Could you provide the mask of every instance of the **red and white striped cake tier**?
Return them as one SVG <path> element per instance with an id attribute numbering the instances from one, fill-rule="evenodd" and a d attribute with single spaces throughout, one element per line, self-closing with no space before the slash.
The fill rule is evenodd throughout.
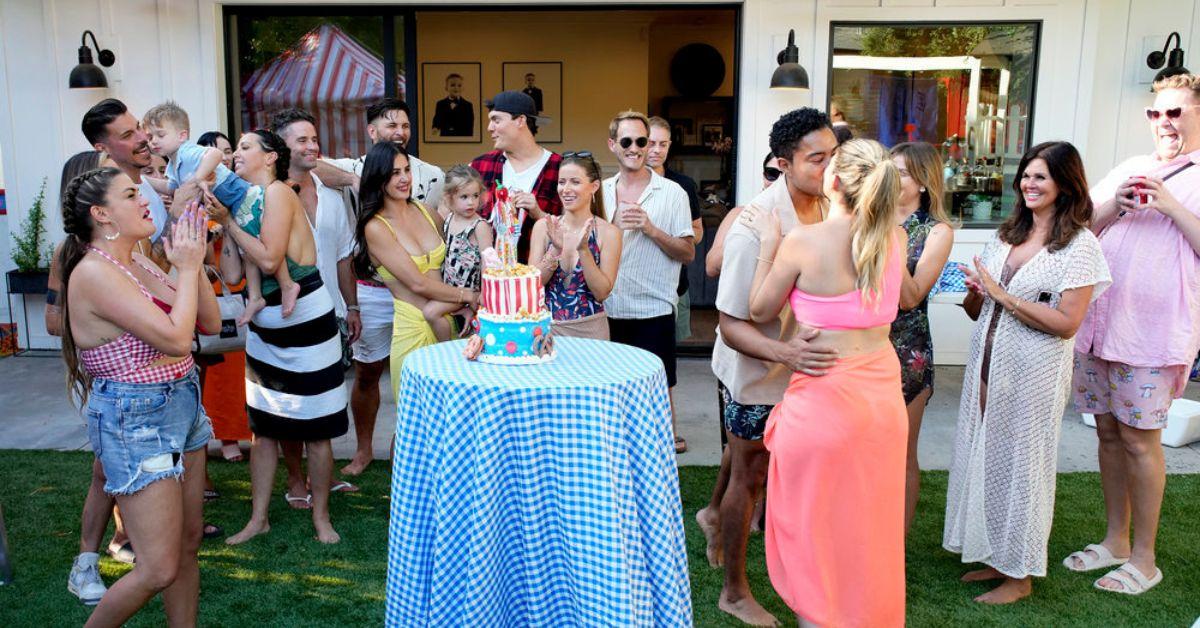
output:
<path id="1" fill-rule="evenodd" d="M 522 265 L 498 271 L 485 271 L 482 278 L 481 293 L 481 312 L 489 315 L 509 317 L 536 315 L 546 310 L 544 293 L 544 289 L 540 281 L 540 273 L 534 268 Z"/>

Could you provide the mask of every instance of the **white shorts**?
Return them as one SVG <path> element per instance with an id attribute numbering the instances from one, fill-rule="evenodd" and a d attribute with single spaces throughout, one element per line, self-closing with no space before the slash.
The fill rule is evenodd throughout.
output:
<path id="1" fill-rule="evenodd" d="M 356 283 L 358 303 L 361 311 L 362 333 L 352 346 L 353 360 L 364 363 L 374 363 L 388 358 L 391 348 L 393 316 L 393 298 L 388 288 L 364 284 L 360 282 Z"/>

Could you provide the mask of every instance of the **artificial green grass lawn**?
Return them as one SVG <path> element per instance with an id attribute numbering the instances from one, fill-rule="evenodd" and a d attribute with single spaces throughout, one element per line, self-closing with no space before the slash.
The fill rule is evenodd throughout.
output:
<path id="1" fill-rule="evenodd" d="M 1063 556 L 1101 538 L 1103 531 L 1102 501 L 1097 473 L 1060 474 L 1048 578 L 1036 580 L 1033 598 L 1005 607 L 987 607 L 971 602 L 991 584 L 962 584 L 956 579 L 965 569 L 954 556 L 940 548 L 946 472 L 925 473 L 921 504 L 908 547 L 908 624 L 914 626 L 1189 626 L 1200 612 L 1200 475 L 1169 476 L 1157 556 L 1165 581 L 1140 599 L 1095 591 L 1091 582 L 1101 574 L 1069 573 L 1059 562 Z M 343 539 L 340 545 L 325 547 L 313 540 L 308 512 L 290 510 L 280 497 L 282 481 L 271 502 L 272 532 L 239 547 L 227 547 L 219 540 L 205 542 L 201 551 L 202 587 L 199 623 L 203 626 L 286 625 L 290 626 L 381 625 L 383 618 L 389 478 L 385 463 L 377 463 L 360 479 L 361 493 L 334 495 L 333 520 Z M 0 627 L 82 625 L 90 611 L 66 591 L 65 580 L 77 549 L 80 509 L 89 480 L 91 454 L 36 451 L 0 451 L 0 492 L 16 582 L 0 588 Z M 740 625 L 716 608 L 723 573 L 706 565 L 703 539 L 693 516 L 708 500 L 716 468 L 687 466 L 681 470 L 681 487 L 687 528 L 695 620 L 698 626 Z M 210 461 L 210 473 L 223 497 L 207 506 L 207 519 L 234 533 L 244 523 L 250 509 L 247 465 Z M 793 617 L 771 589 L 764 564 L 762 535 L 753 535 L 750 546 L 751 586 L 765 606 L 790 625 Z M 131 620 L 130 626 L 165 625 L 157 600 Z M 106 558 L 101 561 L 101 573 L 109 584 L 129 568 Z"/>

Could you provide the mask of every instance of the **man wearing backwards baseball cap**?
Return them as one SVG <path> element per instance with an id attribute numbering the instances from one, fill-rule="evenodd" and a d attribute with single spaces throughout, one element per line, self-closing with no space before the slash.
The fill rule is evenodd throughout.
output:
<path id="1" fill-rule="evenodd" d="M 508 188 L 513 205 L 527 212 L 518 245 L 518 260 L 524 263 L 528 260 L 529 239 L 534 222 L 548 214 L 561 215 L 562 207 L 557 191 L 558 173 L 561 156 L 542 147 L 535 140 L 538 124 L 548 122 L 548 118 L 538 116 L 533 98 L 520 91 L 503 91 L 486 104 L 490 110 L 488 117 L 488 131 L 494 143 L 494 150 L 474 159 L 470 164 L 482 175 L 485 191 L 491 191 L 494 185 L 501 183 Z M 486 220 L 491 218 L 493 200 L 491 194 L 486 194 L 480 213 Z"/>

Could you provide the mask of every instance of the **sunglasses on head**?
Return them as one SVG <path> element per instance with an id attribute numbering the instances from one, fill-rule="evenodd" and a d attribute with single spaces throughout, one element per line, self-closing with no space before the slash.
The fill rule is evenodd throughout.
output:
<path id="1" fill-rule="evenodd" d="M 1167 119 L 1173 120 L 1179 118 L 1185 108 L 1193 107 L 1198 105 L 1186 105 L 1163 110 L 1159 110 L 1149 107 L 1144 108 L 1146 117 L 1149 121 L 1157 121 L 1160 117 L 1165 115 Z"/>
<path id="2" fill-rule="evenodd" d="M 580 159 L 593 159 L 593 154 L 589 151 L 573 151 L 571 152 L 567 152 L 562 155 L 563 159 L 579 158 Z"/>
<path id="3" fill-rule="evenodd" d="M 781 174 L 781 170 L 777 168 L 768 166 L 763 168 L 763 175 L 766 180 L 770 182 L 773 182 L 777 180 Z"/>
<path id="4" fill-rule="evenodd" d="M 621 138 L 618 143 L 622 148 L 627 149 L 632 145 L 636 143 L 639 148 L 643 148 L 647 146 L 649 139 L 645 136 L 635 138 L 627 137 Z"/>

